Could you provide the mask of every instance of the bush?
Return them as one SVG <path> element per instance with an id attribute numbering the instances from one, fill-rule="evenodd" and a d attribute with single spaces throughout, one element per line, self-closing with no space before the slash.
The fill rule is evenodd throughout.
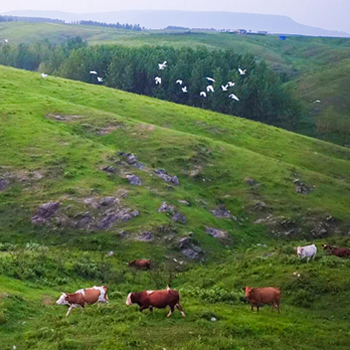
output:
<path id="1" fill-rule="evenodd" d="M 201 300 L 212 303 L 220 303 L 237 304 L 244 301 L 243 296 L 239 293 L 228 291 L 216 286 L 212 287 L 214 288 L 208 289 L 203 289 L 198 287 L 191 289 L 185 289 L 180 291 L 183 293 L 183 296 L 186 296 L 198 298 Z"/>

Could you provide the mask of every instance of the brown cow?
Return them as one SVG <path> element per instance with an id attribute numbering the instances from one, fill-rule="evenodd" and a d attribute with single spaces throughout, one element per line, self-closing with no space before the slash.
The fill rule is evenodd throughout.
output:
<path id="1" fill-rule="evenodd" d="M 186 316 L 183 309 L 179 301 L 179 295 L 178 291 L 170 289 L 168 286 L 165 290 L 147 291 L 138 292 L 134 293 L 129 293 L 126 300 L 126 305 L 130 305 L 135 304 L 139 305 L 141 312 L 146 309 L 150 309 L 150 311 L 153 311 L 153 307 L 162 309 L 168 306 L 170 307 L 170 311 L 167 316 L 168 319 L 174 311 L 175 307 L 179 310 L 183 317 L 187 317 Z"/>
<path id="2" fill-rule="evenodd" d="M 138 269 L 145 270 L 149 270 L 151 267 L 151 261 L 146 259 L 137 259 L 127 264 L 131 267 L 134 267 Z"/>
<path id="3" fill-rule="evenodd" d="M 68 305 L 69 307 L 68 312 L 67 310 L 66 316 L 70 316 L 69 315 L 72 309 L 80 306 L 84 309 L 86 304 L 93 304 L 98 302 L 98 308 L 103 303 L 109 304 L 109 299 L 107 294 L 108 290 L 104 285 L 99 287 L 95 286 L 87 289 L 81 289 L 71 294 L 66 293 L 62 293 L 60 297 L 56 302 L 56 304 L 61 305 Z"/>
<path id="4" fill-rule="evenodd" d="M 273 312 L 275 305 L 278 309 L 279 314 L 280 313 L 281 307 L 281 293 L 280 289 L 276 288 L 269 287 L 261 288 L 246 287 L 242 289 L 245 290 L 245 296 L 248 300 L 251 305 L 251 309 L 253 312 L 254 305 L 257 309 L 257 312 L 259 312 L 259 308 L 264 304 L 272 305 L 272 310 Z"/>
<path id="5" fill-rule="evenodd" d="M 345 258 L 350 257 L 350 250 L 346 248 L 340 248 L 329 246 L 331 245 L 324 244 L 323 246 L 324 250 L 330 251 L 329 252 L 330 254 L 339 257 L 343 257 Z"/>

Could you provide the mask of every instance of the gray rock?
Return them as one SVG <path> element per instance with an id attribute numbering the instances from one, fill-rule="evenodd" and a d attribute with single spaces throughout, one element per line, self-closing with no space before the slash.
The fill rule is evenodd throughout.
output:
<path id="1" fill-rule="evenodd" d="M 168 212 L 172 212 L 174 211 L 174 207 L 170 205 L 165 202 L 164 201 L 160 207 L 159 206 L 158 212 L 163 212 L 161 213 Z"/>
<path id="2" fill-rule="evenodd" d="M 140 186 L 141 184 L 141 180 L 138 176 L 130 174 L 129 174 L 127 175 L 126 176 L 127 180 L 128 178 L 129 183 L 136 186 Z"/>
<path id="3" fill-rule="evenodd" d="M 115 173 L 115 168 L 112 166 L 105 166 L 101 168 L 103 169 L 102 170 L 109 173 Z"/>
<path id="4" fill-rule="evenodd" d="M 32 223 L 35 224 L 42 224 L 46 223 L 49 218 L 59 209 L 60 203 L 58 202 L 49 202 L 42 205 L 37 209 L 36 213 L 32 218 Z"/>
<path id="5" fill-rule="evenodd" d="M 191 205 L 189 204 L 191 203 L 185 200 L 178 200 L 178 202 L 187 206 Z"/>
<path id="6" fill-rule="evenodd" d="M 156 175 L 157 176 L 162 179 L 166 182 L 176 186 L 179 185 L 179 181 L 177 176 L 176 175 L 172 176 L 168 175 L 168 173 L 163 169 L 157 169 L 154 171 Z"/>
<path id="7" fill-rule="evenodd" d="M 117 153 L 118 155 L 123 157 L 127 159 L 126 160 L 128 164 L 133 166 L 141 170 L 144 170 L 145 166 L 143 163 L 137 161 L 138 159 L 139 158 L 135 155 L 131 153 L 127 153 L 118 151 Z"/>
<path id="8" fill-rule="evenodd" d="M 59 115 L 55 115 L 54 118 L 59 121 L 66 121 L 67 119 Z"/>
<path id="9" fill-rule="evenodd" d="M 103 230 L 107 230 L 111 228 L 117 221 L 122 222 L 126 222 L 139 215 L 139 212 L 135 210 L 131 212 L 131 209 L 127 208 L 123 208 L 115 209 L 113 208 L 106 211 L 104 216 L 97 225 L 97 228 Z"/>
<path id="10" fill-rule="evenodd" d="M 0 178 L 0 192 L 4 190 L 9 184 L 10 183 L 3 178 Z"/>
<path id="11" fill-rule="evenodd" d="M 107 197 L 102 198 L 99 203 L 102 206 L 109 206 L 115 204 L 116 202 L 120 202 L 117 199 L 117 198 L 111 196 L 107 196 Z"/>
<path id="12" fill-rule="evenodd" d="M 175 213 L 172 218 L 173 221 L 177 222 L 181 222 L 183 224 L 187 223 L 186 222 L 186 218 L 183 214 L 179 213 Z"/>
<path id="13" fill-rule="evenodd" d="M 219 229 L 213 228 L 206 226 L 205 228 L 205 232 L 209 234 L 215 238 L 220 239 L 227 239 L 229 237 L 227 231 Z"/>
<path id="14" fill-rule="evenodd" d="M 251 186 L 255 186 L 259 185 L 258 182 L 257 183 L 254 179 L 246 177 L 245 179 L 244 179 L 247 184 Z"/>
<path id="15" fill-rule="evenodd" d="M 312 188 L 310 187 L 304 182 L 299 179 L 295 179 L 293 182 L 295 185 L 296 192 L 302 194 L 307 194 L 312 191 Z"/>
<path id="16" fill-rule="evenodd" d="M 195 245 L 190 237 L 185 237 L 181 239 L 180 239 L 178 243 L 178 246 L 181 251 L 181 253 L 190 259 L 197 260 L 198 260 L 204 257 L 204 254 L 201 248 Z"/>
<path id="17" fill-rule="evenodd" d="M 220 218 L 231 218 L 231 215 L 229 209 L 228 211 L 224 205 L 218 205 L 216 209 L 210 211 L 215 217 Z"/>
<path id="18" fill-rule="evenodd" d="M 267 207 L 266 203 L 262 201 L 256 200 L 258 201 L 255 201 L 253 206 L 254 210 L 265 210 Z"/>
<path id="19" fill-rule="evenodd" d="M 150 231 L 145 231 L 147 232 L 143 232 L 137 239 L 140 241 L 149 242 L 154 240 L 154 236 L 152 232 Z"/>
<path id="20" fill-rule="evenodd" d="M 89 212 L 87 212 L 79 214 L 75 217 L 77 220 L 75 224 L 75 227 L 82 229 L 87 229 L 91 228 L 92 225 L 94 220 L 92 216 L 91 216 Z"/>

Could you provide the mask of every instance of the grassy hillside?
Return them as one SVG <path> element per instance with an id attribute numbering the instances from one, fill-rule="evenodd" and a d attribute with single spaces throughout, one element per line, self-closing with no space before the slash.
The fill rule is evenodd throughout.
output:
<path id="1" fill-rule="evenodd" d="M 298 261 L 292 249 L 294 245 L 315 240 L 318 246 L 325 241 L 344 246 L 349 245 L 350 206 L 350 150 L 254 122 L 110 89 L 52 77 L 43 80 L 38 74 L 0 66 L 0 127 L 0 328 L 4 349 L 72 349 L 318 349 L 322 348 L 349 349 L 349 261 L 327 256 L 322 251 L 315 261 L 308 264 Z M 166 322 L 164 310 L 140 314 L 135 307 L 125 307 L 125 298 L 129 291 L 162 288 L 168 283 L 180 290 L 187 318 L 183 319 L 176 313 Z M 64 308 L 53 304 L 60 292 L 106 283 L 110 289 L 111 307 L 98 310 L 92 306 L 83 314 L 76 309 L 67 320 Z M 283 288 L 283 310 L 281 315 L 272 314 L 265 307 L 258 316 L 244 302 L 241 287 L 248 284 L 259 286 L 273 285 Z M 127 269 L 126 262 L 142 257 L 151 258 L 156 266 L 149 272 L 138 272 Z M 47 218 L 38 208 L 49 202 L 60 203 Z M 178 182 L 164 182 L 157 169 L 165 169 L 169 176 L 178 176 Z M 174 208 L 166 212 L 157 211 L 164 201 Z M 132 186 L 130 175 L 137 176 L 142 184 Z M 190 249 L 199 259 L 192 260 L 186 255 Z M 138 160 L 122 152 L 133 153 Z"/>
<path id="2" fill-rule="evenodd" d="M 345 94 L 349 87 L 349 83 L 347 79 L 350 40 L 337 38 L 289 37 L 284 41 L 279 40 L 278 36 L 234 35 L 229 33 L 172 31 L 150 31 L 136 32 L 99 27 L 87 26 L 15 22 L 11 23 L 1 23 L 0 30 L 0 39 L 8 38 L 12 44 L 31 43 L 44 39 L 48 39 L 53 43 L 60 43 L 79 35 L 93 45 L 98 44 L 114 44 L 130 46 L 155 45 L 169 45 L 177 47 L 202 45 L 214 49 L 233 49 L 239 53 L 249 53 L 270 63 L 276 71 L 280 72 L 286 80 L 291 80 L 297 95 L 302 101 L 304 105 L 304 117 L 297 130 L 301 133 L 341 144 L 349 144 L 349 111 Z M 312 103 L 319 99 L 323 104 L 316 106 Z M 341 121 L 335 123 L 335 119 Z"/>

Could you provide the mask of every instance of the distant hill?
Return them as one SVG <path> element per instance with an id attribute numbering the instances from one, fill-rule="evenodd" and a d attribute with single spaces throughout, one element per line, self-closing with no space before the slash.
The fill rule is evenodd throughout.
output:
<path id="1" fill-rule="evenodd" d="M 350 37 L 350 34 L 344 32 L 332 31 L 305 25 L 298 23 L 286 16 L 254 14 L 225 12 L 202 12 L 180 11 L 159 11 L 152 10 L 148 11 L 125 11 L 102 13 L 74 14 L 57 11 L 15 11 L 4 13 L 7 15 L 31 17 L 43 17 L 64 20 L 68 22 L 83 20 L 90 20 L 102 22 L 113 23 L 117 22 L 139 24 L 147 28 L 154 29 L 161 29 L 170 26 L 176 26 L 196 28 L 233 29 L 242 28 L 254 31 L 262 30 L 272 33 L 281 33 L 301 35 L 322 36 Z"/>

